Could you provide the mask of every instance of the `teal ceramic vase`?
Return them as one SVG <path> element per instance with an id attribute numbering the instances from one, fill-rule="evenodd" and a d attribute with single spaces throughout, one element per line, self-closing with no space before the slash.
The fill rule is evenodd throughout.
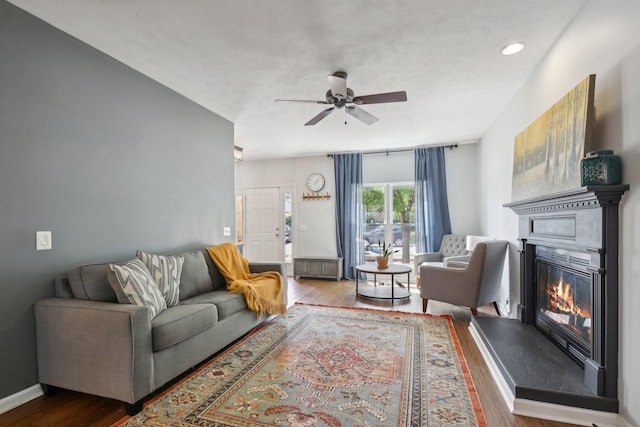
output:
<path id="1" fill-rule="evenodd" d="M 614 154 L 612 150 L 589 151 L 581 161 L 581 186 L 594 185 L 612 185 L 621 183 L 621 164 L 620 157 Z"/>

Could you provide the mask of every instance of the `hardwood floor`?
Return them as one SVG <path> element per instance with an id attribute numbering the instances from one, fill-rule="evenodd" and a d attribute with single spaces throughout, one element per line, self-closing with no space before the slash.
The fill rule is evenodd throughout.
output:
<path id="1" fill-rule="evenodd" d="M 0 426 L 109 426 L 125 415 L 122 403 L 117 401 L 65 390 L 61 390 L 51 395 L 40 397 L 0 415 Z M 569 424 L 511 415 L 508 410 L 468 329 L 471 314 L 468 309 L 430 300 L 428 312 L 434 314 L 447 314 L 452 315 L 457 334 L 482 404 L 489 427 L 569 427 Z M 302 302 L 338 306 L 353 306 L 387 310 L 394 310 L 410 312 L 421 312 L 421 300 L 416 289 L 409 300 L 394 302 L 369 300 L 355 297 L 355 282 L 345 281 L 303 280 L 295 281 L 289 277 L 289 303 Z M 496 315 L 492 306 L 479 308 L 480 315 Z"/>

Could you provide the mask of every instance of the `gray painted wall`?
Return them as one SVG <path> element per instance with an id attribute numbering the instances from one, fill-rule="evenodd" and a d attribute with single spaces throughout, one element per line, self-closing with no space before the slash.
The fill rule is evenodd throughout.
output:
<path id="1" fill-rule="evenodd" d="M 231 239 L 222 235 L 224 225 L 234 229 L 233 174 L 233 124 L 96 50 L 5 2 L 0 0 L 0 293 L 0 399 L 37 384 L 33 302 L 53 294 L 52 279 L 81 264 L 131 258 L 137 249 L 165 252 L 214 244 Z M 53 250 L 35 251 L 35 232 L 39 230 L 52 230 Z"/>

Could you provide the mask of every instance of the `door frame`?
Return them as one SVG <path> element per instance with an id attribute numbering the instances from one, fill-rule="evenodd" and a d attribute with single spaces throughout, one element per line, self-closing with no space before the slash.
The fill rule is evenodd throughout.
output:
<path id="1" fill-rule="evenodd" d="M 291 223 L 292 235 L 292 257 L 296 257 L 296 247 L 297 233 L 293 230 L 297 230 L 297 210 L 298 204 L 297 193 L 295 184 L 286 184 L 282 185 L 274 185 L 251 187 L 236 189 L 234 195 L 242 197 L 242 204 L 243 208 L 242 217 L 242 239 L 246 241 L 246 228 L 247 224 L 246 205 L 246 200 L 247 190 L 273 188 L 278 188 L 280 194 L 279 198 L 280 208 L 280 229 L 284 234 L 285 219 L 284 208 L 284 194 L 289 192 L 292 196 L 291 213 L 292 218 Z M 286 263 L 287 275 L 293 275 L 293 260 L 289 263 Z M 285 246 L 283 243 L 280 258 L 280 262 L 285 262 Z"/>

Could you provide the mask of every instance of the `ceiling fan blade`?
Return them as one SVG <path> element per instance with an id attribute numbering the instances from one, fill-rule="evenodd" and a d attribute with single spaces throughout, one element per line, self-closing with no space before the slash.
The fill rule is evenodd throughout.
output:
<path id="1" fill-rule="evenodd" d="M 330 103 L 326 101 L 306 100 L 286 99 L 277 99 L 273 101 L 276 102 L 290 102 L 305 103 L 324 104 L 330 104 Z"/>
<path id="2" fill-rule="evenodd" d="M 346 74 L 344 77 L 340 75 L 334 75 L 336 74 L 328 76 L 330 88 L 332 94 L 335 98 L 340 99 L 346 99 L 347 95 L 347 91 Z"/>
<path id="3" fill-rule="evenodd" d="M 406 91 L 397 91 L 399 92 L 394 92 L 377 94 L 361 96 L 354 97 L 353 102 L 358 105 L 369 104 L 382 103 L 403 102 L 407 101 Z"/>
<path id="4" fill-rule="evenodd" d="M 324 110 L 317 115 L 315 116 L 305 124 L 305 126 L 309 126 L 314 125 L 316 124 L 327 116 L 332 112 L 333 112 L 335 108 L 331 107 Z"/>
<path id="5" fill-rule="evenodd" d="M 379 119 L 371 114 L 360 108 L 356 106 L 348 106 L 344 108 L 346 108 L 346 112 L 364 123 L 370 125 L 378 121 Z"/>

